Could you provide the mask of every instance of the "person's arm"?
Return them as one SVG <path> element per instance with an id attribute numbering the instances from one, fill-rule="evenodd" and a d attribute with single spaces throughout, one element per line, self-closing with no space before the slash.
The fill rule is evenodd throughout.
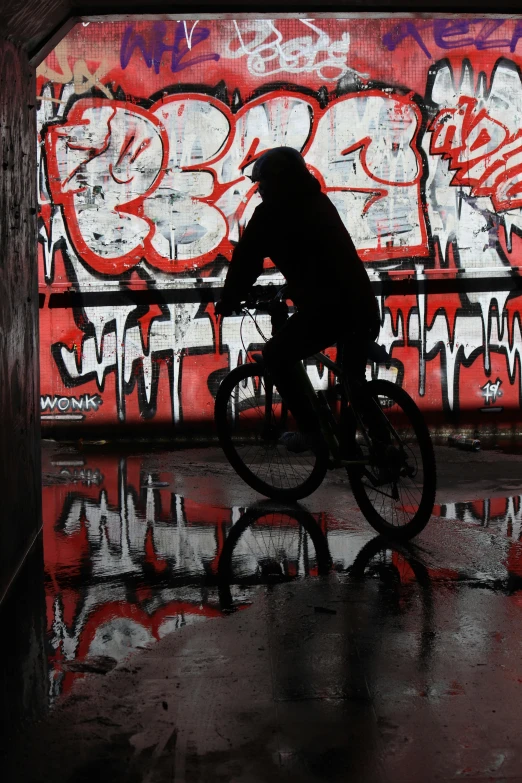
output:
<path id="1" fill-rule="evenodd" d="M 266 234 L 263 205 L 259 205 L 254 212 L 233 252 L 231 261 L 226 278 L 221 303 L 223 309 L 228 309 L 243 299 L 262 272 L 265 255 L 264 249 Z"/>

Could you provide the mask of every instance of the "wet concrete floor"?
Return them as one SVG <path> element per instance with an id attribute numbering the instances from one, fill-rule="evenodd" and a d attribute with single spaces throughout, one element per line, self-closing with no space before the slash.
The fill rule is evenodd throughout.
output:
<path id="1" fill-rule="evenodd" d="M 3 735 L 10 738 L 2 763 L 7 781 L 97 781 L 159 783 L 165 781 L 367 781 L 522 780 L 522 738 L 519 728 L 522 686 L 522 455 L 494 451 L 470 453 L 438 446 L 439 500 L 427 529 L 407 548 L 376 537 L 358 510 L 344 474 L 333 471 L 320 489 L 298 507 L 265 503 L 235 476 L 218 449 L 148 450 L 113 448 L 107 444 L 77 447 L 46 442 L 43 460 L 43 562 L 30 562 L 19 584 L 32 594 L 1 610 L 4 633 L 19 643 L 29 633 L 36 648 L 39 626 L 46 661 L 20 647 L 31 665 L 23 677 L 28 717 L 37 715 L 36 700 L 45 701 L 47 715 L 14 731 L 14 716 Z M 17 645 L 3 644 L 2 656 L 16 656 Z"/>

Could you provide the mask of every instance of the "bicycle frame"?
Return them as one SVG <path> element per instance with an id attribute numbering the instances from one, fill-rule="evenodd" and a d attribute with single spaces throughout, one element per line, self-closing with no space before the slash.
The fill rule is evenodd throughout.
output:
<path id="1" fill-rule="evenodd" d="M 335 466 L 365 465 L 371 462 L 368 460 L 345 460 L 340 457 L 339 439 L 332 439 L 328 430 L 333 426 L 334 431 L 339 432 L 339 426 L 331 415 L 326 423 L 320 416 L 320 420 L 323 433 L 332 452 L 334 459 Z M 345 396 L 341 403 L 347 404 L 351 399 L 350 386 L 348 378 L 342 367 L 331 360 L 329 357 L 322 353 L 318 353 L 311 356 L 317 361 L 323 364 L 330 369 L 341 383 L 342 392 Z M 366 441 L 367 445 L 371 445 L 367 433 L 366 429 L 356 408 L 352 411 Z M 397 441 L 402 444 L 402 439 L 389 419 L 386 419 L 387 426 Z M 313 389 L 313 395 L 317 400 L 317 392 Z M 379 411 L 381 410 L 376 406 Z"/>
<path id="2" fill-rule="evenodd" d="M 371 464 L 369 459 L 347 460 L 341 457 L 341 434 L 339 425 L 335 420 L 327 402 L 321 398 L 321 392 L 317 392 L 309 381 L 308 392 L 312 402 L 318 413 L 321 429 L 330 450 L 334 467 L 344 467 Z M 341 405 L 345 405 L 350 402 L 351 396 L 349 380 L 341 365 L 337 364 L 326 355 L 320 352 L 311 357 L 328 368 L 340 382 L 342 391 L 341 400 Z M 276 299 L 271 302 L 260 303 L 252 302 L 246 308 L 266 310 L 271 316 L 272 331 L 286 321 L 288 317 L 288 307 L 284 299 Z M 272 411 L 272 384 L 267 384 L 266 392 L 267 396 L 265 411 L 265 429 L 266 433 L 270 432 Z M 370 443 L 366 429 L 357 410 L 353 409 L 353 415 L 359 425 L 368 446 Z M 283 400 L 284 411 L 283 415 L 286 419 L 287 411 L 286 406 Z M 277 311 L 273 308 L 276 302 L 282 308 Z M 263 337 L 256 322 L 254 321 L 258 330 Z"/>
<path id="3" fill-rule="evenodd" d="M 323 410 L 319 402 L 319 396 L 317 391 L 310 385 L 313 393 L 314 403 L 318 412 L 322 431 L 330 449 L 335 467 L 346 467 L 354 465 L 364 465 L 369 464 L 369 460 L 364 459 L 354 460 L 341 459 L 341 441 L 340 426 L 335 420 L 327 403 L 329 413 L 326 417 L 322 414 Z M 311 357 L 325 366 L 331 371 L 341 384 L 342 393 L 341 400 L 341 405 L 346 404 L 350 401 L 351 397 L 349 381 L 341 366 L 322 353 L 318 352 Z M 365 428 L 362 424 L 358 412 L 354 410 L 353 413 L 361 428 L 365 438 L 367 439 Z"/>

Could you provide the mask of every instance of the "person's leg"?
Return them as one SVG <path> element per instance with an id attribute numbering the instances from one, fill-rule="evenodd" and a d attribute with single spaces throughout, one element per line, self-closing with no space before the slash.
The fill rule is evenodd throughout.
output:
<path id="1" fill-rule="evenodd" d="M 389 438 L 389 431 L 384 418 L 378 415 L 378 410 L 368 394 L 366 383 L 366 366 L 368 361 L 367 352 L 367 334 L 349 334 L 343 343 L 343 366 L 349 377 L 351 397 L 353 404 L 362 417 L 372 439 L 376 442 L 387 442 Z M 354 416 L 347 409 L 345 417 L 345 425 L 342 430 L 346 435 L 346 443 L 353 445 L 356 425 Z"/>
<path id="2" fill-rule="evenodd" d="M 298 362 L 303 360 L 331 345 L 337 340 L 338 328 L 330 315 L 319 309 L 312 312 L 300 311 L 291 316 L 282 328 L 268 342 L 263 351 L 265 363 L 280 394 L 286 402 L 296 421 L 300 431 L 306 434 L 315 434 L 320 432 L 319 420 L 312 403 L 300 388 L 298 372 Z"/>
<path id="3" fill-rule="evenodd" d="M 342 348 L 342 355 L 340 359 L 343 367 L 349 378 L 352 401 L 360 411 L 364 409 L 366 400 L 365 393 L 367 357 L 366 345 L 367 341 L 366 332 L 351 331 L 344 334 L 341 344 Z M 356 422 L 351 406 L 347 406 L 347 400 L 341 400 L 341 454 L 344 459 L 354 459 L 358 456 L 355 442 Z"/>
<path id="4" fill-rule="evenodd" d="M 366 367 L 368 362 L 367 349 L 367 342 L 368 338 L 365 331 L 354 330 L 345 335 L 343 342 L 343 353 L 342 362 L 344 371 L 348 374 L 352 396 L 355 403 L 364 401 L 365 397 L 366 373 Z"/>

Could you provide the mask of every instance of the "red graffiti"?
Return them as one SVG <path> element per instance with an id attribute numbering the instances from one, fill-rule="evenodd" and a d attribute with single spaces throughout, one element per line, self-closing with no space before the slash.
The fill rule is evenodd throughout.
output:
<path id="1" fill-rule="evenodd" d="M 50 193 L 54 203 L 63 206 L 72 241 L 80 256 L 96 271 L 118 275 L 139 262 L 149 247 L 154 228 L 152 221 L 143 213 L 144 200 L 157 189 L 164 175 L 167 161 L 168 142 L 163 125 L 148 111 L 117 101 L 102 101 L 95 99 L 83 99 L 75 103 L 66 123 L 52 126 L 46 137 Z"/>
<path id="2" fill-rule="evenodd" d="M 473 196 L 491 196 L 495 210 L 500 211 L 522 207 L 522 130 L 512 135 L 504 124 L 490 116 L 485 108 L 481 107 L 477 99 L 470 97 L 461 97 L 457 106 L 441 110 L 430 125 L 432 135 L 430 149 L 431 154 L 441 155 L 450 162 L 450 169 L 456 171 L 452 183 L 456 186 L 471 186 Z"/>
<path id="3" fill-rule="evenodd" d="M 64 123 L 50 125 L 45 139 L 49 188 L 53 204 L 62 205 L 74 250 L 94 271 L 118 276 L 144 259 L 154 267 L 168 273 L 184 272 L 205 266 L 220 254 L 229 258 L 234 244 L 260 199 L 248 176 L 254 161 L 266 150 L 284 143 L 301 150 L 327 192 L 336 199 L 364 260 L 374 261 L 408 254 L 423 255 L 428 253 L 426 226 L 421 206 L 420 184 L 422 167 L 416 141 L 421 122 L 420 112 L 409 96 L 394 96 L 374 89 L 366 93 L 342 96 L 323 109 L 314 98 L 287 91 L 270 92 L 249 102 L 234 115 L 224 103 L 209 96 L 190 92 L 163 97 L 147 110 L 118 101 L 84 98 L 75 103 Z M 332 139 L 329 130 L 333 123 L 341 127 Z M 378 127 L 373 123 L 376 113 L 380 120 Z"/>

